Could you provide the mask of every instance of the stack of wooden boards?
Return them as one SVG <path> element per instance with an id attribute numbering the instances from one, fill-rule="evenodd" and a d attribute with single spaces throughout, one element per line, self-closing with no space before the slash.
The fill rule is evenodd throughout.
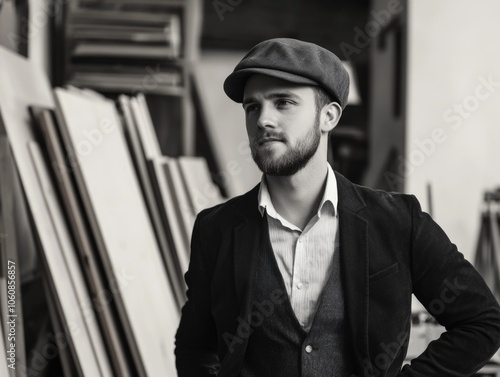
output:
<path id="1" fill-rule="evenodd" d="M 117 104 L 91 91 L 73 88 L 52 90 L 43 72 L 26 60 L 0 47 L 0 132 L 8 137 L 2 148 L 11 150 L 30 212 L 38 242 L 54 325 L 67 338 L 67 345 L 61 355 L 64 372 L 69 376 L 175 376 L 174 338 L 184 297 L 185 288 L 182 277 L 188 266 L 190 233 L 196 214 L 202 209 L 219 203 L 223 199 L 212 180 L 205 159 L 190 157 L 170 158 L 162 155 L 144 96 L 121 96 Z"/>
<path id="2" fill-rule="evenodd" d="M 183 57 L 183 42 L 181 26 L 182 9 L 168 2 L 157 2 L 98 1 L 79 0 L 70 2 L 65 9 L 67 14 L 64 21 L 65 31 L 64 41 L 67 60 L 64 65 L 68 75 L 65 81 L 73 85 L 107 91 L 137 92 L 147 90 L 151 93 L 164 94 L 172 94 L 181 92 L 184 85 L 182 63 L 179 59 Z"/>

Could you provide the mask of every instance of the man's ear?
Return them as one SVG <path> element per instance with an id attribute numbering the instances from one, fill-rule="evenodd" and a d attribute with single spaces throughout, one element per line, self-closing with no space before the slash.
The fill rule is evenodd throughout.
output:
<path id="1" fill-rule="evenodd" d="M 321 130 L 325 132 L 329 132 L 335 128 L 339 122 L 342 114 L 342 109 L 340 105 L 336 102 L 331 102 L 323 107 L 322 111 L 322 115 Z"/>

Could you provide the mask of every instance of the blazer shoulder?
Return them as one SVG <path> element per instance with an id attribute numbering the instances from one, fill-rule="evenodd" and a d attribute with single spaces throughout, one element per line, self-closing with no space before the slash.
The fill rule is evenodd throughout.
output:
<path id="1" fill-rule="evenodd" d="M 411 206 L 415 202 L 419 202 L 414 195 L 397 192 L 390 192 L 358 185 L 356 185 L 360 191 L 363 198 L 368 205 L 372 205 L 377 204 L 388 208 L 393 207 L 397 208 L 402 206 L 404 207 Z"/>
<path id="2" fill-rule="evenodd" d="M 396 192 L 390 192 L 382 190 L 370 188 L 362 185 L 353 184 L 354 188 L 363 202 L 367 211 L 377 217 L 391 218 L 400 221 L 411 221 L 412 214 L 415 210 L 420 213 L 421 207 L 419 202 L 415 195 Z"/>
<path id="3" fill-rule="evenodd" d="M 251 190 L 244 194 L 232 198 L 223 203 L 217 205 L 203 210 L 197 215 L 197 223 L 201 224 L 204 228 L 214 229 L 218 228 L 223 229 L 228 229 L 228 227 L 234 227 L 234 225 L 255 211 L 258 212 L 257 205 L 257 200 L 259 187 L 259 183 Z"/>

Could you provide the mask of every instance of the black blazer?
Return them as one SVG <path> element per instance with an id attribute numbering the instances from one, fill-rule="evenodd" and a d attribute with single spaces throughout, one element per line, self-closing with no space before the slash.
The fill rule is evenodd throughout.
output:
<path id="1" fill-rule="evenodd" d="M 349 350 L 356 363 L 356 370 L 348 377 L 381 376 L 419 376 L 423 377 L 466 376 L 473 375 L 500 347 L 500 307 L 481 277 L 450 241 L 443 231 L 422 209 L 414 196 L 380 191 L 352 184 L 337 172 L 341 273 L 344 289 L 347 325 L 346 336 L 350 341 Z M 253 190 L 218 206 L 203 211 L 198 215 L 193 231 L 190 267 L 185 277 L 188 287 L 188 300 L 184 307 L 176 338 L 176 361 L 179 377 L 199 377 L 203 376 L 238 377 L 249 334 L 245 320 L 253 307 L 253 283 L 255 275 L 255 254 L 260 242 L 262 218 L 257 207 L 258 185 Z M 447 331 L 437 341 L 431 342 L 425 352 L 401 369 L 407 349 L 410 328 L 412 292 Z"/>

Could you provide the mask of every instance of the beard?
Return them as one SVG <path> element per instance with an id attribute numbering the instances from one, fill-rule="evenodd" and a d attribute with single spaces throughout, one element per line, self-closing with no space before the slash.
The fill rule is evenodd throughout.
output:
<path id="1" fill-rule="evenodd" d="M 252 157 L 259 168 L 263 173 L 274 176 L 289 176 L 293 175 L 306 166 L 309 161 L 315 154 L 319 146 L 321 136 L 319 128 L 319 111 L 316 115 L 314 127 L 310 129 L 303 139 L 300 139 L 295 146 L 291 146 L 279 157 L 274 156 L 275 152 L 269 149 L 259 150 L 259 138 L 257 137 L 250 146 Z M 271 132 L 264 132 L 264 136 L 272 136 L 282 140 L 286 143 L 286 139 L 279 134 Z"/>

